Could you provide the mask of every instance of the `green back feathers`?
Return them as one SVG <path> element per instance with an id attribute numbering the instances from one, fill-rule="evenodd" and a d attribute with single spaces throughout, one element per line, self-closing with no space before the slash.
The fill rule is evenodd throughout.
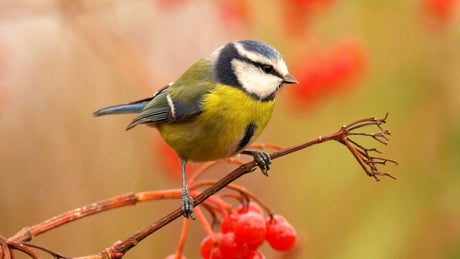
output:
<path id="1" fill-rule="evenodd" d="M 212 91 L 215 87 L 216 82 L 214 80 L 211 75 L 211 72 L 209 66 L 209 59 L 203 58 L 190 67 L 181 77 L 170 86 L 168 90 L 173 100 L 180 102 L 184 104 L 189 104 L 195 102 L 199 102 L 204 95 Z"/>
<path id="2" fill-rule="evenodd" d="M 204 96 L 210 93 L 214 89 L 216 84 L 210 73 L 208 59 L 201 59 L 193 65 L 176 81 L 169 86 L 159 91 L 153 98 L 144 108 L 140 114 L 128 125 L 127 130 L 139 124 L 165 122 L 169 123 L 174 122 L 181 122 L 189 120 L 193 118 L 202 112 L 201 106 L 201 102 Z"/>

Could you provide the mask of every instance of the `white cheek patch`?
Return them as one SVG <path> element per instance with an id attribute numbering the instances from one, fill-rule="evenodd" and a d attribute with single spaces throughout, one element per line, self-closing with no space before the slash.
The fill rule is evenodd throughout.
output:
<path id="1" fill-rule="evenodd" d="M 282 79 L 274 75 L 265 73 L 257 67 L 253 65 L 240 60 L 234 59 L 231 63 L 235 74 L 237 77 L 239 82 L 246 91 L 257 96 L 262 99 L 263 99 L 274 93 L 282 82 Z"/>
<path id="2" fill-rule="evenodd" d="M 280 59 L 280 61 L 279 59 L 275 67 L 275 68 L 281 75 L 286 76 L 284 75 L 288 74 L 288 69 L 286 63 L 285 64 L 284 60 Z"/>

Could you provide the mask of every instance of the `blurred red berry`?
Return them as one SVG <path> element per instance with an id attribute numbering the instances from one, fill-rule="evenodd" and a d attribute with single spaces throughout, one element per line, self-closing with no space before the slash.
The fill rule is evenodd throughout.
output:
<path id="1" fill-rule="evenodd" d="M 165 141 L 159 139 L 156 145 L 156 152 L 158 155 L 158 160 L 160 164 L 162 171 L 165 171 L 169 173 L 167 174 L 177 175 L 175 176 L 179 178 L 181 170 L 179 161 L 177 156 L 173 149 L 167 145 Z"/>
<path id="2" fill-rule="evenodd" d="M 200 248 L 200 253 L 203 258 L 210 258 L 211 252 L 212 251 L 214 247 L 214 243 L 212 239 L 208 236 L 206 236 L 201 243 Z"/>
<path id="3" fill-rule="evenodd" d="M 266 229 L 266 225 L 263 216 L 255 212 L 249 211 L 248 213 L 240 214 L 240 215 L 234 225 L 235 241 L 239 244 L 246 244 L 251 249 L 255 249 L 262 244 L 265 239 Z"/>
<path id="4" fill-rule="evenodd" d="M 248 204 L 242 205 L 241 205 L 237 208 L 237 212 L 240 214 L 246 213 L 250 211 L 257 213 L 263 216 L 264 214 L 262 208 L 256 203 L 252 201 L 251 200 Z"/>
<path id="5" fill-rule="evenodd" d="M 173 8 L 177 7 L 181 4 L 185 3 L 187 1 L 185 0 L 157 0 L 157 3 L 161 6 L 159 7 L 168 8 Z"/>
<path id="6" fill-rule="evenodd" d="M 208 256 L 210 257 L 206 257 L 203 259 L 225 259 L 223 254 L 219 247 L 214 247 L 211 251 L 210 255 Z"/>
<path id="7" fill-rule="evenodd" d="M 249 5 L 250 1 L 246 0 L 219 0 L 218 3 L 219 12 L 222 19 L 228 25 L 232 25 L 229 23 L 241 23 L 245 25 L 249 24 L 250 16 L 250 11 L 251 9 Z"/>
<path id="8" fill-rule="evenodd" d="M 335 0 L 289 0 L 285 2 L 288 2 L 293 5 L 294 5 L 299 8 L 303 8 L 315 5 L 324 6 L 325 6 L 333 2 Z"/>
<path id="9" fill-rule="evenodd" d="M 166 173 L 170 177 L 175 180 L 181 180 L 181 169 L 179 161 L 177 156 L 174 150 L 162 139 L 158 139 L 158 143 L 155 143 L 154 150 L 162 172 Z M 197 168 L 197 164 L 189 163 L 187 165 L 187 174 L 190 175 Z"/>
<path id="10" fill-rule="evenodd" d="M 423 6 L 424 12 L 429 19 L 437 22 L 441 24 L 445 24 L 452 20 L 454 16 L 458 13 L 458 8 L 459 0 L 423 0 Z"/>
<path id="11" fill-rule="evenodd" d="M 341 89 L 352 86 L 351 82 L 363 74 L 367 66 L 368 60 L 366 51 L 363 44 L 357 40 L 344 40 L 335 44 L 334 47 L 314 57 L 305 57 L 301 60 L 294 63 L 293 73 L 300 83 L 293 87 L 289 88 L 293 102 L 298 108 L 303 108 L 314 103 L 325 95 L 337 92 Z"/>
<path id="12" fill-rule="evenodd" d="M 288 222 L 280 215 L 276 215 L 272 218 L 268 218 L 266 221 L 267 227 L 266 239 L 270 246 L 276 250 L 285 251 L 293 247 L 295 243 L 296 237 L 296 232 L 292 225 Z"/>
<path id="13" fill-rule="evenodd" d="M 284 21 L 285 27 L 289 35 L 294 36 L 300 37 L 304 35 L 307 31 L 307 25 L 310 20 L 319 13 L 327 8 L 336 0 L 282 0 L 283 7 L 283 11 Z"/>

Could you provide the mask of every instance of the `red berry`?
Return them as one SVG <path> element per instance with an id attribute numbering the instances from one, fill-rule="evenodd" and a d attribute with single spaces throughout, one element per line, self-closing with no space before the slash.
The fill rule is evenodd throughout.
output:
<path id="1" fill-rule="evenodd" d="M 214 247 L 211 251 L 210 256 L 207 258 L 212 259 L 224 259 L 224 256 L 222 252 L 219 247 Z"/>
<path id="2" fill-rule="evenodd" d="M 234 227 L 235 239 L 236 242 L 241 245 L 246 244 L 249 248 L 254 249 L 261 245 L 265 239 L 266 229 L 266 225 L 263 216 L 257 213 L 251 211 L 240 215 L 235 223 Z"/>
<path id="3" fill-rule="evenodd" d="M 245 258 L 246 259 L 265 259 L 265 257 L 260 251 L 254 250 L 250 250 L 252 251 L 249 251 Z"/>
<path id="4" fill-rule="evenodd" d="M 324 11 L 328 9 L 335 0 L 283 0 L 285 1 L 278 1 L 283 4 L 282 6 L 284 21 L 287 31 L 291 36 L 302 37 L 307 36 L 310 30 L 308 26 L 312 20 L 314 18 Z"/>
<path id="5" fill-rule="evenodd" d="M 206 259 L 206 258 L 210 258 L 210 256 L 211 252 L 214 247 L 214 243 L 212 239 L 208 236 L 206 236 L 203 240 L 200 246 L 200 253 L 202 257 Z"/>
<path id="6" fill-rule="evenodd" d="M 296 239 L 296 232 L 292 225 L 284 219 L 285 218 L 276 214 L 273 219 L 267 220 L 267 228 L 266 239 L 272 248 L 276 250 L 283 251 L 287 250 L 293 247 Z"/>
<path id="7" fill-rule="evenodd" d="M 242 258 L 245 253 L 246 247 L 242 246 L 235 242 L 235 234 L 231 232 L 227 232 L 229 233 L 224 234 L 219 245 L 219 248 L 222 253 L 223 258 L 228 259 L 226 258 L 231 259 Z"/>
<path id="8" fill-rule="evenodd" d="M 457 7 L 460 1 L 456 0 L 424 0 L 424 7 L 426 11 L 425 12 L 434 19 L 438 21 L 438 22 L 445 23 L 452 19 L 458 10 Z"/>
<path id="9" fill-rule="evenodd" d="M 220 10 L 220 16 L 225 23 L 230 26 L 232 22 L 240 22 L 244 24 L 249 24 L 251 12 L 251 7 L 248 1 L 223 0 L 218 2 L 219 12 Z"/>
<path id="10" fill-rule="evenodd" d="M 178 160 L 177 156 L 174 150 L 170 147 L 168 145 L 165 141 L 159 139 L 157 144 L 156 142 L 155 148 L 157 153 L 160 158 L 161 156 L 160 163 L 161 168 L 162 166 L 162 171 L 175 178 L 180 179 L 180 173 L 179 173 L 181 169 Z"/>
<path id="11" fill-rule="evenodd" d="M 364 45 L 360 40 L 348 38 L 337 42 L 334 46 L 329 49 L 321 51 L 316 56 L 312 56 L 308 59 L 301 59 L 293 68 L 295 76 L 300 82 L 298 86 L 290 90 L 294 106 L 299 110 L 313 104 L 324 96 L 348 89 L 354 85 L 353 83 L 363 75 L 368 65 L 368 59 L 366 50 Z"/>
<path id="12" fill-rule="evenodd" d="M 254 212 L 263 216 L 264 214 L 262 208 L 256 203 L 251 201 L 245 206 L 241 205 L 237 208 L 237 212 L 240 214 L 246 213 L 250 211 Z"/>
<path id="13" fill-rule="evenodd" d="M 236 219 L 240 216 L 234 211 L 232 211 L 232 212 L 224 217 L 220 226 L 222 233 L 233 232 L 235 222 L 238 220 Z"/>

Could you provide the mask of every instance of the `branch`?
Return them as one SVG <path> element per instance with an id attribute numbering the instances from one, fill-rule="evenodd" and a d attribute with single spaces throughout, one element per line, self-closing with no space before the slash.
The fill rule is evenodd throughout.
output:
<path id="1" fill-rule="evenodd" d="M 135 205 L 137 202 L 162 199 L 180 198 L 180 189 L 167 190 L 136 193 L 129 193 L 91 204 L 84 207 L 69 211 L 31 227 L 24 228 L 13 236 L 7 239 L 0 238 L 0 258 L 13 258 L 10 250 L 15 249 L 25 253 L 35 259 L 37 255 L 30 248 L 35 248 L 46 252 L 56 258 L 66 258 L 66 257 L 41 247 L 23 242 L 31 240 L 35 236 L 72 221 L 107 210 L 130 205 Z M 323 142 L 334 140 L 346 146 L 358 162 L 368 176 L 380 180 L 379 175 L 397 179 L 389 173 L 380 171 L 377 166 L 388 163 L 399 164 L 394 160 L 371 155 L 380 152 L 374 148 L 365 148 L 349 137 L 370 137 L 379 143 L 387 145 L 390 132 L 381 126 L 387 121 L 388 113 L 381 119 L 371 117 L 358 120 L 343 126 L 337 132 L 322 136 L 307 142 L 271 153 L 270 158 L 275 159 Z M 127 252 L 145 238 L 182 215 L 180 207 L 154 223 L 139 231 L 124 241 L 118 241 L 110 247 L 99 253 L 78 258 L 105 258 L 109 259 L 120 258 Z M 255 170 L 257 166 L 254 160 L 240 166 L 218 181 L 203 181 L 194 187 L 211 185 L 201 193 L 194 192 L 194 205 L 198 205 L 223 188 L 229 187 L 238 191 L 243 191 L 235 187 L 231 183 L 240 177 Z M 356 132 L 357 130 L 370 126 L 376 126 L 380 131 L 373 133 Z M 214 162 L 206 166 L 212 166 Z"/>
<path id="2" fill-rule="evenodd" d="M 367 149 L 359 145 L 355 142 L 349 139 L 349 136 L 358 135 L 369 136 L 381 143 L 387 144 L 388 139 L 385 135 L 390 135 L 389 131 L 383 129 L 381 125 L 385 123 L 388 117 L 388 113 L 381 119 L 370 117 L 355 121 L 347 125 L 342 126 L 337 132 L 319 137 L 310 141 L 274 152 L 269 155 L 272 160 L 306 148 L 310 146 L 328 141 L 334 140 L 346 146 L 357 160 L 368 176 L 373 177 L 377 180 L 380 180 L 378 176 L 386 176 L 396 180 L 396 178 L 389 173 L 377 170 L 377 165 L 389 162 L 397 164 L 395 160 L 374 157 L 368 154 L 376 149 Z M 148 226 L 117 245 L 95 255 L 95 257 L 84 257 L 87 258 L 114 258 L 109 255 L 116 253 L 120 253 L 124 254 L 145 238 L 159 229 L 168 224 L 182 215 L 181 208 L 176 209 L 156 222 Z M 255 170 L 257 167 L 255 160 L 242 165 L 206 189 L 194 199 L 194 206 L 199 205 L 209 197 L 225 187 L 242 176 Z M 380 131 L 376 133 L 357 133 L 353 131 L 366 127 L 375 125 Z"/>

